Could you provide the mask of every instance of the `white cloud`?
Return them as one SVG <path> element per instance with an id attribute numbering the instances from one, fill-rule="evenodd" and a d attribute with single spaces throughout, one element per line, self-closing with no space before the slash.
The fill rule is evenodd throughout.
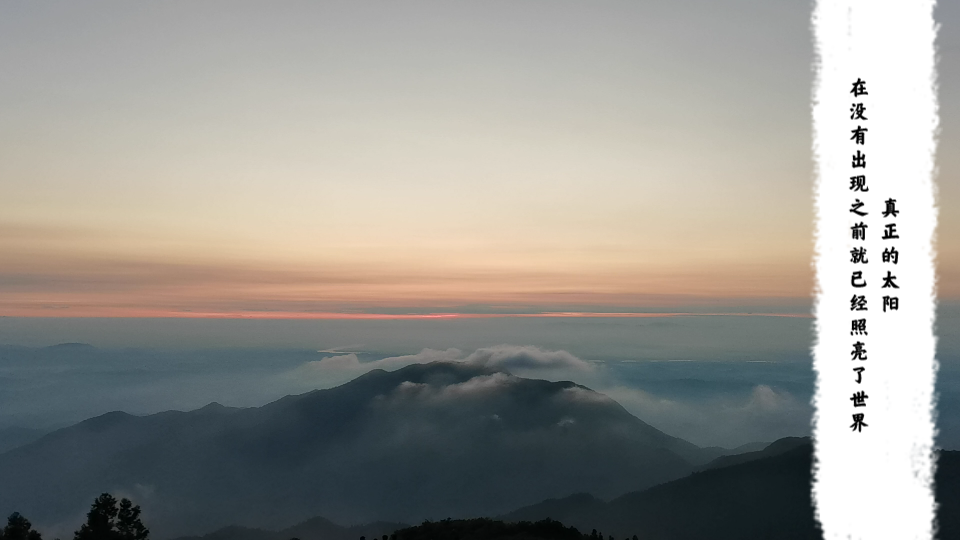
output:
<path id="1" fill-rule="evenodd" d="M 479 349 L 466 358 L 465 362 L 492 368 L 508 370 L 571 369 L 582 371 L 592 371 L 592 365 L 563 350 L 553 351 L 548 351 L 532 346 L 521 346 L 502 345 L 493 347 Z"/>
<path id="2" fill-rule="evenodd" d="M 409 355 L 385 358 L 368 362 L 361 362 L 356 353 L 345 354 L 333 356 L 327 356 L 317 360 L 307 362 L 286 373 L 284 377 L 296 379 L 302 386 L 312 388 L 322 388 L 344 383 L 374 369 L 380 369 L 391 371 L 414 364 L 422 364 L 439 361 L 454 361 L 462 356 L 461 351 L 452 348 L 443 351 L 430 349 L 426 349 L 415 355 Z"/>
<path id="3" fill-rule="evenodd" d="M 309 369 L 320 370 L 358 370 L 362 368 L 361 364 L 356 354 L 351 353 L 345 355 L 325 357 L 318 361 L 311 361 L 306 364 Z"/>
<path id="4" fill-rule="evenodd" d="M 601 389 L 603 393 L 611 397 L 640 419 L 670 434 L 702 446 L 724 446 L 730 448 L 750 441 L 769 442 L 781 437 L 801 435 L 809 432 L 810 427 L 811 405 L 805 401 L 798 399 L 790 393 L 765 385 L 756 385 L 748 395 L 718 397 L 702 401 L 672 400 L 642 390 L 620 386 Z"/>
<path id="5" fill-rule="evenodd" d="M 454 348 L 444 350 L 424 349 L 417 354 L 390 357 L 362 363 L 356 353 L 335 355 L 304 363 L 286 374 L 286 378 L 293 378 L 306 387 L 320 388 L 343 383 L 374 369 L 393 371 L 410 365 L 437 362 L 460 362 L 524 376 L 554 379 L 573 379 L 595 372 L 593 365 L 563 350 L 551 351 L 529 346 L 501 345 L 479 349 L 466 357 L 461 350 Z"/>
<path id="6" fill-rule="evenodd" d="M 508 374 L 499 372 L 489 375 L 482 375 L 473 377 L 461 383 L 450 384 L 439 387 L 423 383 L 415 383 L 407 381 L 400 383 L 390 396 L 385 396 L 385 400 L 394 403 L 398 400 L 405 401 L 415 400 L 425 404 L 440 405 L 455 401 L 486 394 L 514 383 L 520 379 Z"/>
<path id="7" fill-rule="evenodd" d="M 421 352 L 414 355 L 406 355 L 386 358 L 365 364 L 371 369 L 382 369 L 390 371 L 415 364 L 425 364 L 440 361 L 445 361 L 450 362 L 459 360 L 463 354 L 459 349 L 449 348 L 445 350 L 423 349 Z"/>

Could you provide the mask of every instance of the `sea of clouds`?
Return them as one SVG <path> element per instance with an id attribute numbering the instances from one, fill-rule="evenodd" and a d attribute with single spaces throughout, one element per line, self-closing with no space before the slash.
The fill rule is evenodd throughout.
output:
<path id="1" fill-rule="evenodd" d="M 748 443 L 809 434 L 815 376 L 810 363 L 811 319 L 748 316 L 647 319 L 605 319 L 429 321 L 314 321 L 310 322 L 242 321 L 154 321 L 152 329 L 142 321 L 49 321 L 27 333 L 22 320 L 0 319 L 0 380 L 0 440 L 11 446 L 21 439 L 115 410 L 137 414 L 196 409 L 212 402 L 241 407 L 260 406 L 284 396 L 337 386 L 375 369 L 391 371 L 413 364 L 442 361 L 471 363 L 519 377 L 576 382 L 609 396 L 637 417 L 666 432 L 702 446 L 734 447 Z M 940 348 L 940 445 L 960 449 L 960 351 L 952 314 L 939 322 Z M 50 346 L 61 342 L 86 342 L 92 346 Z"/>

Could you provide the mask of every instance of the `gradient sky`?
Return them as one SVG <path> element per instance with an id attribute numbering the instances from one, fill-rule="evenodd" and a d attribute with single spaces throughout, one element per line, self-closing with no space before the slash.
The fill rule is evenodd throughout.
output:
<path id="1" fill-rule="evenodd" d="M 700 306 L 802 306 L 812 293 L 813 220 L 810 98 L 814 75 L 809 1 L 703 1 L 345 2 L 175 0 L 160 2 L 83 1 L 3 2 L 0 6 L 0 316 L 154 315 L 341 312 L 691 309 Z M 938 8 L 941 98 L 939 272 L 942 298 L 960 298 L 960 153 L 955 152 L 960 135 L 960 6 Z"/>

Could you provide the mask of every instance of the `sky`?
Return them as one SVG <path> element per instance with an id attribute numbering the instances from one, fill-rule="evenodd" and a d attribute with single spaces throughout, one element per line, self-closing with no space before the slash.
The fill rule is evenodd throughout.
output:
<path id="1" fill-rule="evenodd" d="M 559 1 L 456 3 L 178 1 L 3 2 L 0 11 L 0 316 L 316 317 L 325 314 L 706 311 L 808 312 L 813 288 L 813 219 L 810 99 L 814 72 L 808 1 L 579 2 Z M 942 130 L 939 157 L 939 288 L 942 299 L 960 298 L 960 222 L 951 211 L 960 201 L 958 153 L 948 151 L 960 140 L 960 78 L 958 54 L 960 7 L 938 7 Z"/>

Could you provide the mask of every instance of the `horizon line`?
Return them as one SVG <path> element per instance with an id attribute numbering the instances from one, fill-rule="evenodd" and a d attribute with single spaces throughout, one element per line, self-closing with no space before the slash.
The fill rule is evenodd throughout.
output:
<path id="1" fill-rule="evenodd" d="M 115 318 L 138 319 L 227 319 L 294 320 L 365 320 L 468 319 L 503 318 L 659 318 L 701 316 L 776 317 L 799 318 L 813 318 L 813 313 L 753 312 L 574 312 L 570 311 L 515 313 L 463 313 L 459 312 L 421 313 L 359 313 L 337 312 L 282 312 L 252 311 L 216 312 L 171 311 L 140 311 L 129 315 L 97 313 L 65 316 L 52 310 L 50 314 L 13 315 L 0 315 L 0 318 L 32 318 L 36 319 L 55 318 Z"/>

